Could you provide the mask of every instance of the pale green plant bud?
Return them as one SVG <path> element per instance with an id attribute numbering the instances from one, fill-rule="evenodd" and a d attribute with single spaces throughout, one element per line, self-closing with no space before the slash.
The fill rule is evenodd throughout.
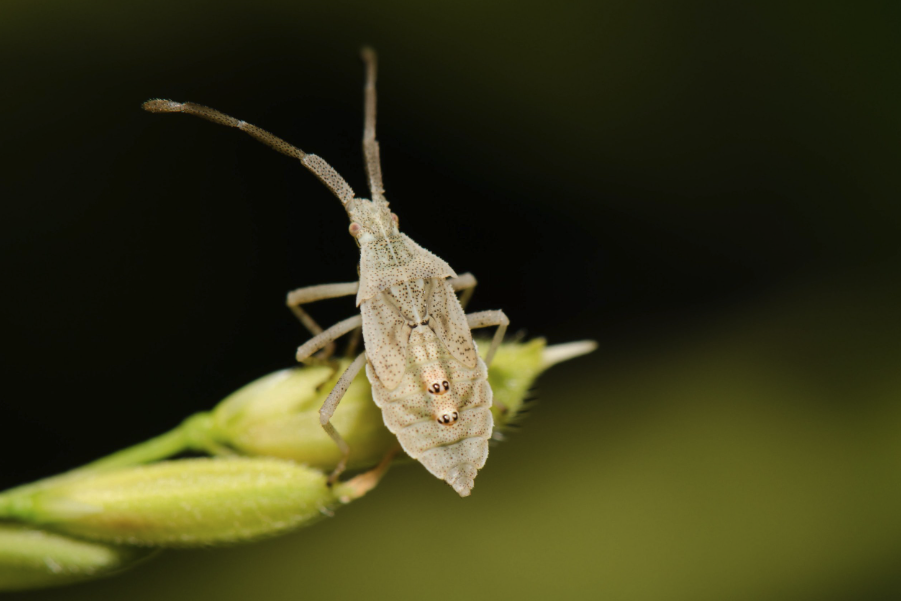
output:
<path id="1" fill-rule="evenodd" d="M 62 585 L 112 574 L 132 566 L 153 554 L 155 550 L 120 546 L 78 539 L 21 525 L 0 524 L 0 591 L 31 589 Z"/>
<path id="2" fill-rule="evenodd" d="M 321 427 L 318 410 L 350 361 L 341 359 L 336 367 L 320 366 L 304 366 L 275 372 L 246 385 L 225 399 L 212 411 L 207 433 L 215 444 L 224 445 L 242 454 L 286 458 L 325 470 L 331 470 L 341 458 L 340 451 Z M 552 364 L 592 351 L 595 343 L 585 342 L 546 347 L 544 339 L 536 339 L 526 343 L 505 343 L 499 347 L 489 371 L 488 379 L 494 394 L 493 412 L 497 428 L 501 430 L 516 416 L 536 378 Z M 372 400 L 371 391 L 365 372 L 361 371 L 346 393 L 331 421 L 351 448 L 349 469 L 364 468 L 376 465 L 397 442 L 384 425 L 381 412 Z M 483 355 L 489 346 L 489 341 L 479 341 Z"/>
<path id="3" fill-rule="evenodd" d="M 324 473 L 288 461 L 258 458 L 217 458 L 169 461 L 150 465 L 117 469 L 71 478 L 26 496 L 15 498 L 4 514 L 70 534 L 101 541 L 135 545 L 172 546 L 193 546 L 240 541 L 276 534 L 311 522 L 331 513 L 335 506 L 358 495 L 345 484 L 329 488 Z"/>
<path id="4" fill-rule="evenodd" d="M 536 379 L 546 368 L 544 361 L 544 354 L 546 350 L 545 340 L 540 338 L 524 343 L 509 343 L 500 345 L 489 370 L 488 380 L 493 392 L 493 403 L 492 410 L 497 428 L 501 430 L 513 419 L 523 406 L 529 391 Z M 480 351 L 488 347 L 488 341 L 480 341 Z"/>
<path id="5" fill-rule="evenodd" d="M 277 457 L 294 460 L 324 470 L 331 470 L 341 458 L 340 450 L 322 428 L 319 418 L 319 410 L 329 392 L 348 365 L 349 360 L 340 360 L 335 368 L 324 366 L 306 366 L 283 370 L 265 376 L 243 387 L 222 401 L 212 412 L 211 436 L 218 442 L 246 455 Z M 349 465 L 351 469 L 368 467 L 376 464 L 397 440 L 384 426 L 380 410 L 373 402 L 368 381 L 362 373 L 348 389 L 332 419 L 333 423 L 352 449 Z"/>

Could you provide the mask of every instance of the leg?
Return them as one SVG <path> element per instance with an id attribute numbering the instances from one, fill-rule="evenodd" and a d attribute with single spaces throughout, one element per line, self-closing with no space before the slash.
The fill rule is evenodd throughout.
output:
<path id="1" fill-rule="evenodd" d="M 298 348 L 296 356 L 297 361 L 302 362 L 306 362 L 313 354 L 338 338 L 356 328 L 360 327 L 362 323 L 362 318 L 359 314 L 337 323 L 309 340 Z"/>
<path id="2" fill-rule="evenodd" d="M 194 115 L 222 125 L 236 128 L 248 134 L 259 141 L 288 156 L 297 159 L 320 179 L 345 206 L 354 196 L 353 190 L 339 174 L 327 163 L 317 155 L 309 154 L 264 130 L 208 107 L 190 102 L 182 103 L 161 99 L 147 100 L 142 106 L 143 109 L 153 113 L 173 113 L 178 112 Z"/>
<path id="3" fill-rule="evenodd" d="M 376 467 L 353 478 L 341 484 L 343 489 L 347 492 L 346 498 L 342 496 L 341 501 L 346 502 L 358 498 L 364 495 L 374 488 L 387 471 L 394 458 L 401 449 L 400 444 L 395 444 L 386 454 Z"/>
<path id="4" fill-rule="evenodd" d="M 359 345 L 362 340 L 362 327 L 355 329 L 351 335 L 350 339 L 345 350 L 345 357 L 349 358 L 354 356 Z"/>
<path id="5" fill-rule="evenodd" d="M 330 420 L 351 383 L 359 372 L 366 360 L 364 351 L 355 359 L 341 376 L 335 386 L 331 391 L 320 409 L 320 422 L 323 428 L 336 444 L 342 454 L 342 458 L 328 479 L 329 484 L 333 484 L 344 470 L 346 466 L 350 450 L 347 444 L 331 423 Z"/>
<path id="6" fill-rule="evenodd" d="M 455 292 L 457 291 L 464 290 L 464 292 L 459 299 L 461 306 L 465 309 L 474 292 L 474 289 L 478 282 L 472 274 L 467 272 L 455 278 L 448 280 Z"/>
<path id="7" fill-rule="evenodd" d="M 367 175 L 372 199 L 384 199 L 384 192 L 380 162 L 380 152 L 378 143 L 375 139 L 376 97 L 375 84 L 377 67 L 375 50 L 366 46 L 361 52 L 366 70 L 366 77 L 364 89 L 364 125 L 363 148 Z"/>
<path id="8" fill-rule="evenodd" d="M 302 304 L 333 298 L 356 294 L 359 286 L 359 282 L 349 282 L 351 283 L 332 284 L 313 286 L 298 289 L 288 293 L 286 304 L 300 321 L 314 336 L 323 332 L 322 328 L 301 308 Z M 334 343 L 330 342 L 325 346 L 324 358 L 331 356 L 334 351 Z"/>
<path id="9" fill-rule="evenodd" d="M 499 326 L 494 336 L 488 353 L 485 360 L 486 365 L 490 366 L 493 357 L 504 335 L 509 324 L 509 320 L 502 310 L 492 310 L 473 313 L 466 316 L 471 329 L 483 327 Z"/>

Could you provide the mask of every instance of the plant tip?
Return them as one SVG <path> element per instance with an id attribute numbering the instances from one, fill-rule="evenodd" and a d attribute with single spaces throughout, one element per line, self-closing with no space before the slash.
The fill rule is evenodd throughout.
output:
<path id="1" fill-rule="evenodd" d="M 549 346 L 544 349 L 542 356 L 542 365 L 544 369 L 548 368 L 559 363 L 593 352 L 597 348 L 597 344 L 593 339 L 573 342 Z"/>

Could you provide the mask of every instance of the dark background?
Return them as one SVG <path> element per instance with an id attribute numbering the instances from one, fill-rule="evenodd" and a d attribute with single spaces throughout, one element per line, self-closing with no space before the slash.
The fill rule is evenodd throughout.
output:
<path id="1" fill-rule="evenodd" d="M 591 337 L 601 344 L 594 356 L 556 368 L 541 381 L 538 406 L 522 433 L 496 451 L 471 500 L 461 501 L 414 468 L 398 469 L 373 496 L 330 522 L 282 539 L 231 550 L 171 554 L 131 575 L 54 594 L 238 597 L 254 590 L 270 598 L 363 594 L 442 598 L 452 595 L 640 599 L 883 599 L 900 594 L 901 527 L 898 284 L 901 10 L 889 3 L 644 2 L 265 2 L 249 4 L 5 2 L 0 12 L 0 237 L 3 349 L 0 412 L 0 485 L 10 486 L 62 471 L 164 431 L 260 375 L 288 365 L 306 334 L 283 305 L 286 291 L 300 286 L 354 279 L 357 254 L 340 205 L 308 171 L 238 132 L 189 117 L 141 112 L 143 100 L 160 97 L 204 103 L 273 132 L 330 162 L 363 197 L 361 44 L 372 44 L 380 53 L 378 133 L 388 198 L 411 238 L 480 281 L 471 309 L 504 308 L 517 331 L 559 342 Z M 353 314 L 352 302 L 336 300 L 313 309 L 324 324 Z M 459 523 L 441 537 L 431 528 L 435 515 L 455 515 Z"/>

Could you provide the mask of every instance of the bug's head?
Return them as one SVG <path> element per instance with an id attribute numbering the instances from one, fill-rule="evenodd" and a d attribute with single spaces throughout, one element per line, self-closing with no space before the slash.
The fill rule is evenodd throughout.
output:
<path id="1" fill-rule="evenodd" d="M 381 200 L 353 199 L 345 206 L 351 221 L 349 231 L 360 247 L 375 240 L 399 237 L 398 220 L 396 215 L 390 211 L 388 202 Z"/>

